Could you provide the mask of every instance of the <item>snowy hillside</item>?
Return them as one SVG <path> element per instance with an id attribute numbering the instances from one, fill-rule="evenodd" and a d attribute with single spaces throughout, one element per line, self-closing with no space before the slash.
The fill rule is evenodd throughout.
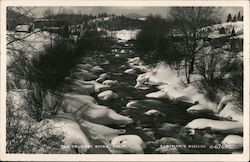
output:
<path id="1" fill-rule="evenodd" d="M 240 37 L 242 37 L 243 33 L 243 22 L 241 21 L 237 21 L 239 22 L 230 22 L 219 24 L 214 25 L 205 27 L 200 29 L 200 31 L 204 32 L 209 35 L 207 36 L 210 38 L 217 38 L 221 37 L 230 36 L 232 32 L 233 28 L 234 30 L 236 35 Z M 222 33 L 220 33 L 220 31 L 223 27 L 224 32 Z"/>

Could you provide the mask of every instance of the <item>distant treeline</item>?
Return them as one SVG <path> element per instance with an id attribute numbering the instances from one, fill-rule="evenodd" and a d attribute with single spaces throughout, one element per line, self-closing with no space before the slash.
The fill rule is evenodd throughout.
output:
<path id="1" fill-rule="evenodd" d="M 242 16 L 240 12 L 239 11 L 237 17 L 235 14 L 233 18 L 230 12 L 227 17 L 227 22 L 234 22 L 239 21 L 243 21 L 243 14 Z"/>
<path id="2" fill-rule="evenodd" d="M 53 19 L 66 21 L 71 25 L 82 24 L 91 21 L 92 25 L 94 24 L 95 27 L 106 28 L 104 29 L 112 30 L 131 29 L 141 28 L 142 26 L 143 21 L 142 21 L 138 19 L 130 18 L 123 15 L 119 16 L 112 14 L 103 13 L 96 16 L 91 15 L 93 14 L 88 15 L 84 14 L 77 14 L 71 13 L 73 14 L 61 14 L 45 17 L 46 18 L 53 18 Z M 104 18 L 109 18 L 107 19 Z"/>

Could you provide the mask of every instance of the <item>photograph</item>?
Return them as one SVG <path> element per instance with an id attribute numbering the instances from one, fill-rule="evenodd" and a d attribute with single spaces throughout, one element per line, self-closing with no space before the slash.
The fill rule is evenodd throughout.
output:
<path id="1" fill-rule="evenodd" d="M 225 161 L 231 158 L 239 161 L 249 159 L 249 30 L 249 1 L 232 1 L 220 3 L 213 1 L 203 4 L 205 1 L 180 3 L 173 1 L 160 1 L 153 3 L 136 1 L 115 3 L 111 1 L 88 2 L 77 1 L 71 5 L 69 1 L 61 1 L 49 4 L 40 0 L 37 4 L 27 0 L 22 3 L 15 1 L 2 3 L 1 12 L 1 128 L 1 160 L 54 160 L 45 158 L 52 156 L 63 159 L 96 161 L 117 160 L 129 160 L 138 161 L 143 160 L 148 161 L 152 160 L 167 161 L 169 157 L 177 158 L 181 155 L 183 161 L 187 160 L 186 155 L 194 157 L 193 161 L 199 157 L 217 161 L 220 156 L 225 156 Z M 130 156 L 122 154 L 134 154 Z"/>

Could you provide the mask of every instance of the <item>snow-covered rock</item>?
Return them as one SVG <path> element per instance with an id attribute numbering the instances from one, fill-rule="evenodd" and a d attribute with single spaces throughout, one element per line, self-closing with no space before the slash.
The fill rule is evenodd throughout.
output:
<path id="1" fill-rule="evenodd" d="M 203 105 L 198 104 L 193 106 L 192 106 L 186 110 L 188 111 L 186 112 L 193 113 L 214 113 L 214 110 L 210 109 L 211 108 L 206 107 Z"/>
<path id="2" fill-rule="evenodd" d="M 131 101 L 126 104 L 126 108 L 138 108 L 136 105 L 137 101 Z M 134 105 L 135 105 L 135 106 L 134 107 Z"/>
<path id="3" fill-rule="evenodd" d="M 222 111 L 220 111 L 219 116 L 229 119 L 237 121 L 241 123 L 243 123 L 243 114 L 242 110 L 238 107 L 239 106 L 231 102 L 230 102 L 226 104 Z"/>
<path id="4" fill-rule="evenodd" d="M 49 126 L 54 129 L 49 129 L 49 130 L 51 134 L 60 135 L 58 136 L 62 135 L 64 136 L 62 149 L 67 151 L 67 150 L 71 149 L 71 146 L 78 146 L 77 148 L 79 153 L 86 153 L 91 145 L 90 144 L 88 137 L 85 134 L 80 127 L 80 126 L 76 121 L 66 118 L 60 117 L 56 117 L 56 116 L 50 119 L 46 119 L 42 120 L 39 124 L 42 126 L 45 126 L 45 128 Z"/>
<path id="5" fill-rule="evenodd" d="M 99 76 L 100 77 L 95 80 L 100 83 L 108 79 L 110 79 L 110 75 L 107 73 L 102 73 L 104 74 L 100 74 Z"/>
<path id="6" fill-rule="evenodd" d="M 91 57 L 84 57 L 81 59 L 81 63 L 85 64 L 89 64 L 95 66 L 97 64 L 95 60 Z"/>
<path id="7" fill-rule="evenodd" d="M 74 84 L 65 85 L 65 88 L 67 92 L 76 93 L 82 94 L 85 95 L 93 94 L 95 92 L 95 88 L 94 85 L 86 84 L 82 84 L 79 82 L 75 81 Z"/>
<path id="8" fill-rule="evenodd" d="M 238 135 L 230 135 L 226 136 L 222 141 L 221 144 L 223 144 L 226 148 L 235 150 L 238 149 L 242 148 L 243 146 L 243 137 L 242 137 Z"/>
<path id="9" fill-rule="evenodd" d="M 91 69 L 90 70 L 91 72 L 95 74 L 102 73 L 104 72 L 104 69 L 99 66 L 95 66 Z"/>
<path id="10" fill-rule="evenodd" d="M 104 91 L 98 94 L 97 97 L 102 100 L 115 99 L 119 98 L 119 96 L 111 90 L 106 90 L 108 91 Z"/>
<path id="11" fill-rule="evenodd" d="M 168 98 L 169 100 L 169 97 L 165 91 L 161 90 L 159 91 L 150 93 L 146 95 L 146 97 L 151 98 Z"/>
<path id="12" fill-rule="evenodd" d="M 181 127 L 177 124 L 168 123 L 164 123 L 159 129 L 160 131 L 169 132 L 174 132 L 172 131 Z"/>
<path id="13" fill-rule="evenodd" d="M 128 69 L 124 71 L 124 73 L 129 74 L 136 74 L 136 70 L 134 69 Z"/>
<path id="14" fill-rule="evenodd" d="M 235 103 L 237 103 L 237 99 L 231 95 L 225 95 L 227 96 L 223 96 L 220 101 L 217 108 L 217 111 L 221 117 L 226 118 L 237 121 L 243 123 L 243 113 L 242 108 L 238 107 L 240 106 Z"/>
<path id="15" fill-rule="evenodd" d="M 99 124 L 94 123 L 81 119 L 80 118 L 79 122 L 82 127 L 86 129 L 87 129 L 90 134 L 92 138 L 101 140 L 104 144 L 108 145 L 112 144 L 109 142 L 115 137 L 126 132 L 126 130 L 122 129 L 115 129 Z"/>
<path id="16" fill-rule="evenodd" d="M 110 86 L 101 84 L 95 81 L 87 81 L 79 80 L 78 79 L 79 83 L 86 85 L 86 84 L 89 85 L 94 85 L 95 89 L 95 92 L 99 93 L 103 91 L 109 90 L 110 88 Z"/>
<path id="17" fill-rule="evenodd" d="M 213 119 L 198 118 L 200 119 L 195 119 L 187 124 L 185 127 L 193 129 L 201 129 L 210 128 L 211 130 L 218 131 L 226 133 L 238 133 L 243 132 L 243 124 L 238 122 L 228 121 L 212 120 Z"/>
<path id="18" fill-rule="evenodd" d="M 99 105 L 93 102 L 93 98 L 84 96 L 76 95 L 72 94 L 71 96 L 66 96 L 64 100 L 63 107 L 64 112 L 74 114 L 74 116 L 78 119 L 85 119 L 91 122 L 97 123 L 105 125 L 114 124 L 120 125 L 121 124 L 130 124 L 134 121 L 130 118 L 119 114 L 114 111 L 106 106 Z"/>
<path id="19" fill-rule="evenodd" d="M 76 67 L 76 69 L 80 69 L 90 71 L 91 68 L 92 70 L 93 66 L 87 63 L 85 64 L 78 64 Z"/>
<path id="20" fill-rule="evenodd" d="M 150 109 L 152 110 L 148 110 L 148 111 L 144 113 L 147 115 L 151 115 L 149 116 L 153 115 L 151 116 L 157 116 L 162 115 L 160 116 L 165 116 L 165 114 L 164 114 L 159 111 L 155 109 Z"/>
<path id="21" fill-rule="evenodd" d="M 122 135 L 120 136 L 114 137 L 111 142 L 112 146 L 115 148 L 117 148 L 116 153 L 127 153 L 142 154 L 144 153 L 143 149 L 145 148 L 145 144 L 141 138 L 137 135 Z"/>
<path id="22" fill-rule="evenodd" d="M 154 108 L 156 109 L 161 107 L 165 107 L 165 104 L 163 102 L 151 99 L 146 99 L 144 100 L 137 100 L 131 101 L 128 103 L 126 105 L 127 108 L 146 108 L 144 109 L 152 108 L 150 109 Z"/>
<path id="23" fill-rule="evenodd" d="M 73 73 L 73 77 L 79 79 L 87 81 L 93 80 L 97 79 L 97 76 L 92 73 L 89 72 L 85 70 L 80 70 L 82 71 L 77 71 Z"/>
<path id="24" fill-rule="evenodd" d="M 145 72 L 149 70 L 149 67 L 148 66 L 143 64 L 143 61 L 141 61 L 140 57 L 136 57 L 132 58 L 129 58 L 127 62 L 131 68 L 132 66 L 133 69 L 137 69 L 143 72 Z"/>
<path id="25" fill-rule="evenodd" d="M 234 100 L 234 97 L 231 95 L 225 95 L 227 96 L 223 96 L 220 101 L 217 107 L 217 111 L 219 112 L 223 109 L 226 104 Z"/>
<path id="26" fill-rule="evenodd" d="M 118 85 L 118 81 L 116 80 L 106 80 L 101 84 L 109 86 L 114 86 Z"/>

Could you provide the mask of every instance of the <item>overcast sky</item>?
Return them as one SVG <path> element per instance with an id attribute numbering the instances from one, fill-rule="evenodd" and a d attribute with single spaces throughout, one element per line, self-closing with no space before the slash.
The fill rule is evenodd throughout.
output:
<path id="1" fill-rule="evenodd" d="M 105 12 L 108 13 L 113 13 L 119 15 L 123 14 L 126 15 L 132 13 L 134 13 L 142 15 L 142 16 L 146 16 L 152 13 L 153 15 L 158 14 L 165 18 L 167 17 L 170 9 L 170 7 L 137 7 L 139 6 L 134 7 L 128 6 L 130 7 L 63 7 L 64 9 L 65 10 L 71 11 L 75 13 L 79 13 L 92 14 L 94 15 Z M 236 14 L 240 11 L 242 14 L 242 8 L 240 7 L 224 7 L 220 8 L 220 13 L 218 16 L 222 17 L 222 21 L 225 21 L 227 15 L 230 13 L 233 15 Z M 62 7 L 37 7 L 36 10 L 36 12 L 41 14 L 42 13 L 49 8 L 56 12 Z"/>

